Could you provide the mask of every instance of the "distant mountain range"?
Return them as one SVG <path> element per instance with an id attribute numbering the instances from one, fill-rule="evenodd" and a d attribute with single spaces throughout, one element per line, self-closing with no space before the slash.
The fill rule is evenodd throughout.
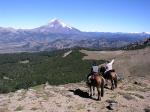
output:
<path id="1" fill-rule="evenodd" d="M 124 50 L 131 50 L 140 49 L 150 46 L 150 37 L 142 41 L 138 41 L 130 44 L 124 47 L 121 48 Z"/>
<path id="2" fill-rule="evenodd" d="M 22 52 L 26 52 L 43 51 L 47 50 L 49 51 L 59 49 L 63 49 L 77 47 L 81 47 L 97 49 L 103 49 L 116 48 L 121 47 L 127 45 L 136 41 L 142 40 L 148 37 L 150 37 L 150 34 L 146 33 L 123 33 L 117 32 L 119 33 L 101 32 L 84 32 L 77 29 L 68 25 L 67 25 L 61 21 L 54 18 L 51 22 L 46 25 L 44 25 L 40 27 L 32 29 L 22 29 L 6 28 L 0 27 L 0 53 Z"/>

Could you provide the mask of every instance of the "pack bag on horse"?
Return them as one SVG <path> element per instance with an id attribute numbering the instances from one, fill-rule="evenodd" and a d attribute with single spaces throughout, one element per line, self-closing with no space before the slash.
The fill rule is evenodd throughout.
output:
<path id="1" fill-rule="evenodd" d="M 111 82 L 111 89 L 114 90 L 112 89 L 117 88 L 117 75 L 115 71 L 112 67 L 112 66 L 114 62 L 114 58 L 112 61 L 108 62 L 107 61 L 105 68 L 103 65 L 100 69 L 100 71 L 103 76 L 106 80 L 106 86 L 108 82 L 109 79 Z"/>
<path id="2" fill-rule="evenodd" d="M 101 76 L 99 74 L 99 66 L 96 65 L 96 62 L 93 62 L 91 69 L 91 73 L 87 76 L 87 83 L 90 88 L 90 96 L 93 97 L 91 96 L 95 95 L 95 86 L 97 88 L 98 96 L 98 100 L 101 100 L 101 96 L 102 98 L 104 94 L 104 89 L 105 79 Z M 93 87 L 93 91 L 92 93 L 92 89 Z"/>

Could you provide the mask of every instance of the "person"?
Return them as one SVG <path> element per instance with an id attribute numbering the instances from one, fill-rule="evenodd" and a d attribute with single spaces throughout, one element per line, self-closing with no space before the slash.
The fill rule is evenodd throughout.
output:
<path id="1" fill-rule="evenodd" d="M 93 79 L 94 79 L 94 75 L 98 75 L 99 71 L 99 67 L 94 60 L 91 68 L 91 72 L 87 77 L 87 79 L 90 84 L 92 78 Z"/>
<path id="2" fill-rule="evenodd" d="M 113 70 L 112 66 L 114 62 L 114 58 L 113 60 L 106 64 L 106 69 L 105 74 L 109 71 Z"/>
<path id="3" fill-rule="evenodd" d="M 113 65 L 115 60 L 113 58 L 111 61 L 106 64 L 106 71 L 104 73 L 105 80 L 106 79 L 110 78 L 109 77 L 110 72 L 114 71 L 113 70 L 112 65 Z M 107 83 L 107 80 L 106 81 Z"/>

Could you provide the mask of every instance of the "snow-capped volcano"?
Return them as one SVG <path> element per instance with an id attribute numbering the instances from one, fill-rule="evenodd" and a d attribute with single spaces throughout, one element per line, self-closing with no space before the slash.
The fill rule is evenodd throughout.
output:
<path id="1" fill-rule="evenodd" d="M 52 50 L 59 49 L 63 49 L 77 47 L 75 46 L 96 49 L 118 48 L 126 45 L 132 42 L 138 41 L 150 36 L 150 34 L 144 33 L 121 33 L 99 32 L 83 32 L 69 25 L 68 25 L 61 21 L 57 19 L 54 19 L 45 25 L 32 29 L 22 29 L 6 28 L 0 27 L 0 53 L 12 52 L 37 51 Z"/>
<path id="2" fill-rule="evenodd" d="M 67 34 L 74 33 L 79 33 L 81 32 L 77 29 L 68 25 L 61 21 L 57 19 L 52 19 L 48 24 L 35 29 L 33 30 L 36 31 L 40 32 L 53 33 L 64 33 L 62 34 L 67 33 Z"/>
<path id="3" fill-rule="evenodd" d="M 57 19 L 52 19 L 49 24 L 50 27 L 59 28 L 57 27 L 62 27 L 71 29 L 73 28 L 63 22 Z"/>

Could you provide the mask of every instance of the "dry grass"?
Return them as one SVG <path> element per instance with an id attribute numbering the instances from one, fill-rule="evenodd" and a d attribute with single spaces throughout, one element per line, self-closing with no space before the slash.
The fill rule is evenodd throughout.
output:
<path id="1" fill-rule="evenodd" d="M 23 106 L 18 106 L 15 110 L 15 111 L 19 111 L 23 110 Z"/>
<path id="2" fill-rule="evenodd" d="M 123 74 L 125 76 L 130 76 L 134 77 L 135 76 L 142 77 L 146 77 L 150 79 L 150 75 L 149 77 L 150 71 L 149 67 L 150 65 L 150 58 L 149 60 L 150 54 L 150 47 L 146 47 L 148 48 L 138 50 L 126 51 L 93 51 L 81 50 L 79 51 L 87 55 L 82 59 L 93 60 L 93 59 L 98 60 L 108 60 L 115 59 L 114 67 L 116 70 L 118 74 Z"/>
<path id="3" fill-rule="evenodd" d="M 32 106 L 31 110 L 35 111 L 39 109 L 37 107 L 33 107 Z"/>

